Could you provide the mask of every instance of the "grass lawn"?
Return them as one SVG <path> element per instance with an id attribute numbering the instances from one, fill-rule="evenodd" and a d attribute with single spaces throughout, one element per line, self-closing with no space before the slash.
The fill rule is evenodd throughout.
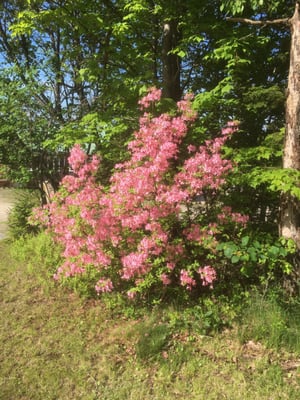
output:
<path id="1" fill-rule="evenodd" d="M 1 241 L 0 246 L 1 255 L 0 264 L 0 400 L 106 400 L 166 400 L 183 399 L 192 400 L 245 399 L 250 400 L 277 399 L 298 400 L 300 396 L 300 355 L 283 349 L 274 351 L 250 337 L 244 342 L 239 341 L 239 327 L 224 331 L 213 336 L 205 336 L 182 331 L 175 333 L 164 321 L 158 312 L 136 319 L 114 316 L 100 301 L 80 299 L 77 295 L 41 280 L 41 264 L 29 268 L 24 262 L 17 262 L 9 256 L 8 243 Z"/>

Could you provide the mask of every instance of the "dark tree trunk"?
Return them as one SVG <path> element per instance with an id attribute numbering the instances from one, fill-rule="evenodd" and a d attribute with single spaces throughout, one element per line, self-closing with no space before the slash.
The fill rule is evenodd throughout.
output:
<path id="1" fill-rule="evenodd" d="M 163 28 L 163 97 L 172 99 L 176 101 L 180 100 L 182 95 L 180 79 L 181 65 L 181 61 L 179 56 L 171 53 L 178 45 L 180 38 L 180 32 L 178 27 L 178 23 L 174 20 L 170 20 L 172 21 L 165 22 Z"/>

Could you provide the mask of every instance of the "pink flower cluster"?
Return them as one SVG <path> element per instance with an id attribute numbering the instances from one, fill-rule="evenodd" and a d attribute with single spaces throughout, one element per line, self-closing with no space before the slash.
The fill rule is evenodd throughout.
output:
<path id="1" fill-rule="evenodd" d="M 221 213 L 217 216 L 219 222 L 221 223 L 225 223 L 231 221 L 233 222 L 241 225 L 245 227 L 248 222 L 249 218 L 247 215 L 239 214 L 241 213 L 232 212 L 232 208 L 228 206 L 224 206 Z"/>
<path id="2" fill-rule="evenodd" d="M 61 188 L 48 208 L 48 225 L 56 240 L 62 245 L 64 262 L 56 273 L 55 278 L 83 273 L 88 265 L 98 271 L 99 278 L 95 286 L 96 293 L 110 292 L 119 285 L 118 279 L 130 283 L 129 297 L 134 297 L 138 288 L 144 281 L 146 277 L 151 275 L 156 284 L 169 285 L 176 282 L 191 291 L 201 279 L 203 285 L 211 287 L 216 278 L 216 271 L 209 265 L 197 270 L 197 260 L 199 256 L 199 245 L 204 246 L 207 236 L 215 239 L 217 223 L 224 222 L 228 216 L 237 222 L 244 223 L 247 219 L 224 208 L 217 220 L 205 223 L 201 214 L 197 221 L 192 221 L 188 212 L 182 212 L 182 204 L 186 205 L 189 210 L 195 196 L 201 195 L 208 190 L 214 193 L 220 188 L 232 166 L 231 162 L 221 157 L 221 148 L 225 141 L 236 129 L 236 125 L 229 125 L 219 138 L 209 140 L 202 146 L 189 146 L 190 157 L 182 162 L 179 156 L 184 149 L 183 141 L 196 115 L 191 105 L 192 95 L 187 95 L 178 105 L 178 113 L 175 117 L 165 113 L 155 118 L 146 111 L 140 120 L 140 127 L 127 147 L 131 154 L 129 161 L 116 165 L 108 188 L 104 189 L 96 180 L 95 175 L 99 166 L 99 160 L 96 156 L 89 160 L 78 144 L 72 149 L 69 159 L 73 174 L 65 177 L 61 183 Z M 142 108 L 146 108 L 160 99 L 161 91 L 153 88 L 139 103 Z M 211 240 L 208 249 L 209 253 L 214 245 Z"/>
<path id="3" fill-rule="evenodd" d="M 107 292 L 111 292 L 113 289 L 113 285 L 110 279 L 99 279 L 95 286 L 95 289 L 98 294 L 102 292 L 103 293 Z"/>
<path id="4" fill-rule="evenodd" d="M 145 109 L 149 107 L 152 104 L 150 103 L 154 103 L 160 100 L 162 92 L 161 90 L 154 87 L 150 89 L 149 88 L 148 94 L 141 99 L 138 103 L 140 105 L 141 109 Z"/>
<path id="5" fill-rule="evenodd" d="M 180 282 L 182 286 L 187 286 L 185 287 L 189 290 L 193 290 L 191 289 L 196 286 L 196 282 L 188 271 L 182 269 L 180 272 Z"/>
<path id="6" fill-rule="evenodd" d="M 215 269 L 213 267 L 209 266 L 204 266 L 203 268 L 199 268 L 198 271 L 202 280 L 203 287 L 204 286 L 208 286 L 211 288 L 213 288 L 213 283 L 216 279 L 217 278 Z"/>

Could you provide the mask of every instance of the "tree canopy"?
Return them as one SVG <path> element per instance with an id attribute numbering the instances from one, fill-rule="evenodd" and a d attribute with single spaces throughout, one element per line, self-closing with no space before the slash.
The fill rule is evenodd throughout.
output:
<path id="1" fill-rule="evenodd" d="M 195 94 L 194 106 L 198 113 L 198 119 L 185 141 L 200 144 L 206 137 L 215 138 L 227 121 L 239 121 L 239 130 L 226 145 L 226 156 L 238 163 L 238 167 L 229 179 L 227 194 L 235 204 L 236 209 L 248 212 L 254 225 L 263 223 L 266 230 L 273 230 L 277 223 L 281 191 L 292 191 L 294 196 L 299 197 L 296 170 L 284 175 L 281 168 L 285 120 L 285 103 L 290 51 L 290 30 L 285 23 L 275 25 L 269 21 L 285 21 L 294 14 L 295 1 L 238 1 L 158 0 L 84 0 L 69 1 L 15 0 L 2 2 L 0 6 L 0 49 L 2 66 L 0 103 L 1 111 L 0 146 L 1 162 L 10 166 L 14 179 L 28 181 L 35 177 L 38 182 L 48 178 L 56 188 L 61 176 L 50 169 L 48 161 L 58 153 L 67 151 L 76 143 L 82 144 L 87 152 L 101 154 L 102 161 L 99 176 L 104 183 L 108 182 L 116 162 L 125 160 L 128 156 L 126 146 L 137 126 L 137 100 L 148 88 L 155 86 L 163 89 L 161 111 L 172 110 L 179 99 L 190 90 Z M 237 20 L 229 21 L 230 17 L 266 22 L 262 24 L 245 24 Z M 12 145 L 18 152 L 6 151 Z"/>

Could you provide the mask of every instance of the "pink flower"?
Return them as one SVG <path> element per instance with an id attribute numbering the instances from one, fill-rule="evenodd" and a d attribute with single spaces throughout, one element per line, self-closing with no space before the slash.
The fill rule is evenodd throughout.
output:
<path id="1" fill-rule="evenodd" d="M 217 217 L 220 223 L 224 223 L 228 221 L 232 221 L 243 226 L 246 226 L 249 219 L 249 216 L 238 213 L 232 212 L 232 211 L 231 207 L 225 206 L 224 206 L 222 210 L 223 212 L 219 214 L 218 215 Z"/>
<path id="2" fill-rule="evenodd" d="M 141 109 L 146 108 L 147 108 L 151 105 L 150 104 L 160 100 L 162 92 L 160 89 L 155 89 L 157 88 L 154 87 L 150 88 L 148 94 L 141 99 L 138 103 L 141 107 Z"/>
<path id="3" fill-rule="evenodd" d="M 144 253 L 132 253 L 134 252 L 122 257 L 123 272 L 122 277 L 123 279 L 128 280 L 132 278 L 136 275 L 140 275 L 149 271 L 149 267 L 146 262 L 148 255 Z"/>
<path id="4" fill-rule="evenodd" d="M 222 157 L 221 150 L 229 135 L 237 129 L 236 123 L 228 123 L 221 136 L 212 140 L 207 140 L 202 146 L 188 145 L 189 157 L 185 160 L 181 159 L 186 152 L 184 140 L 196 115 L 192 107 L 192 95 L 187 94 L 177 105 L 177 115 L 167 113 L 154 117 L 149 113 L 144 113 L 140 120 L 140 125 L 128 145 L 129 159 L 116 165 L 108 187 L 104 189 L 96 180 L 96 174 L 100 161 L 97 157 L 88 157 L 78 144 L 71 150 L 69 160 L 73 174 L 62 179 L 60 192 L 56 193 L 46 211 L 46 222 L 56 241 L 62 248 L 63 261 L 54 278 L 84 273 L 86 265 L 100 273 L 107 272 L 131 283 L 133 288 L 127 292 L 130 299 L 136 295 L 135 285 L 142 291 L 146 285 L 140 285 L 141 280 L 146 282 L 150 272 L 155 276 L 154 285 L 160 280 L 165 286 L 171 283 L 170 271 L 175 275 L 180 270 L 180 284 L 190 290 L 197 285 L 195 277 L 198 272 L 204 286 L 212 287 L 216 274 L 214 269 L 208 266 L 198 269 L 199 249 L 202 255 L 213 250 L 220 224 L 232 221 L 239 224 L 245 224 L 248 218 L 225 207 L 216 219 L 214 207 L 210 216 L 201 211 L 194 217 L 190 212 L 195 197 L 207 192 L 214 196 L 223 185 L 227 174 L 232 168 L 232 163 Z M 143 110 L 161 99 L 161 90 L 152 87 L 149 92 L 138 104 Z M 97 293 L 113 291 L 113 285 L 110 279 L 102 278 L 94 285 Z M 179 267 L 187 264 L 192 266 L 190 272 Z M 157 272 L 166 267 L 166 273 L 161 274 Z M 204 245 L 204 253 L 199 247 Z"/>
<path id="5" fill-rule="evenodd" d="M 100 278 L 102 279 L 99 279 L 95 286 L 95 289 L 98 294 L 107 292 L 111 292 L 113 289 L 113 285 L 110 279 L 106 279 Z"/>
<path id="6" fill-rule="evenodd" d="M 87 157 L 86 153 L 81 149 L 79 144 L 76 144 L 72 149 L 69 156 L 68 161 L 71 167 L 74 171 L 74 172 L 78 172 L 79 169 L 86 163 Z"/>
<path id="7" fill-rule="evenodd" d="M 167 274 L 163 273 L 161 276 L 161 281 L 162 281 L 164 285 L 169 285 L 171 283 L 171 279 L 170 278 Z"/>
<path id="8" fill-rule="evenodd" d="M 167 267 L 170 271 L 174 270 L 175 266 L 176 266 L 174 262 L 169 262 L 167 263 Z"/>
<path id="9" fill-rule="evenodd" d="M 198 272 L 202 280 L 203 287 L 204 286 L 208 286 L 211 288 L 213 288 L 213 283 L 216 279 L 217 278 L 215 269 L 213 267 L 209 266 L 205 266 L 202 268 L 200 268 L 199 267 Z"/>
<path id="10" fill-rule="evenodd" d="M 192 153 L 196 151 L 197 150 L 196 146 L 190 144 L 187 148 L 189 153 Z"/>
<path id="11" fill-rule="evenodd" d="M 128 298 L 130 299 L 134 299 L 136 296 L 137 292 L 133 290 L 129 290 L 127 293 Z"/>
<path id="12" fill-rule="evenodd" d="M 239 122 L 237 121 L 228 121 L 226 127 L 222 128 L 221 133 L 222 135 L 227 136 L 231 135 L 238 130 L 239 124 Z"/>
<path id="13" fill-rule="evenodd" d="M 192 287 L 196 286 L 196 281 L 190 276 L 189 272 L 185 270 L 181 270 L 180 273 L 180 282 L 182 286 L 186 286 L 187 289 L 190 290 L 192 289 Z"/>
<path id="14" fill-rule="evenodd" d="M 191 241 L 199 242 L 203 236 L 203 235 L 200 229 L 199 225 L 193 224 L 192 224 L 189 229 L 184 231 L 184 235 L 185 234 L 187 239 Z"/>

